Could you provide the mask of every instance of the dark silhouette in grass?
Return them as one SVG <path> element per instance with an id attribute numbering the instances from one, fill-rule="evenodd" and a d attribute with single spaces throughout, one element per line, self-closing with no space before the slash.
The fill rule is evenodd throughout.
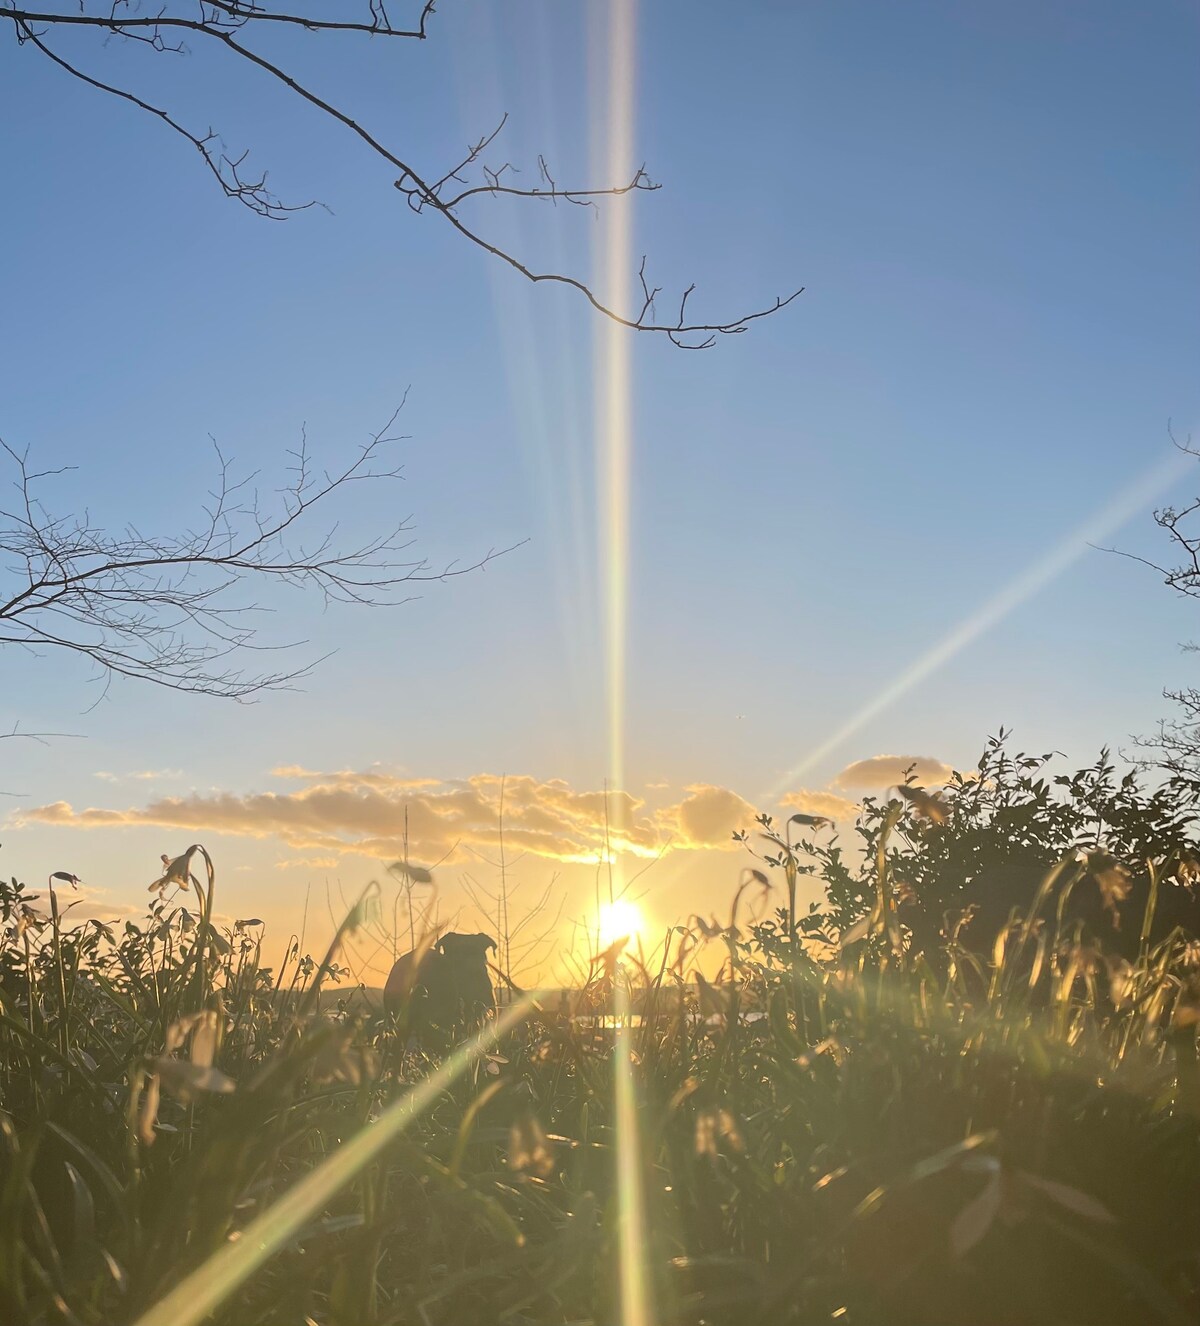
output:
<path id="1" fill-rule="evenodd" d="M 403 1016 L 407 1008 L 407 1026 L 410 1034 L 435 1042 L 448 1039 L 455 1033 L 477 1027 L 495 1010 L 495 999 L 487 962 L 487 952 L 497 948 L 496 940 L 484 933 L 468 934 L 450 933 L 442 936 L 432 947 L 403 954 L 394 965 L 384 988 L 385 1011 L 395 1016 Z"/>

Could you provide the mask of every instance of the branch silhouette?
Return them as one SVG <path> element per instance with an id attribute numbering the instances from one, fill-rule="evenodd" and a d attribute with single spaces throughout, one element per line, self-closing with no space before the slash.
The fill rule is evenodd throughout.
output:
<path id="1" fill-rule="evenodd" d="M 146 535 L 131 526 L 116 535 L 95 527 L 87 513 L 61 517 L 47 510 L 38 494 L 42 482 L 64 471 L 31 469 L 28 456 L 0 441 L 14 472 L 15 501 L 0 510 L 0 645 L 68 651 L 96 663 L 107 683 L 116 674 L 178 690 L 245 700 L 264 690 L 285 689 L 309 674 L 319 660 L 279 669 L 248 669 L 241 661 L 248 652 L 288 652 L 305 641 L 265 644 L 258 638 L 257 619 L 266 609 L 254 599 L 230 600 L 235 589 L 273 582 L 318 592 L 327 603 L 385 606 L 406 602 L 417 583 L 445 580 L 480 569 L 502 553 L 494 549 L 470 565 L 434 568 L 425 560 L 405 557 L 413 542 L 407 519 L 368 540 L 341 546 L 336 521 L 312 531 L 314 510 L 326 511 L 353 483 L 397 480 L 402 472 L 386 460 L 398 411 L 338 469 L 316 472 L 305 437 L 289 454 L 288 479 L 270 500 L 251 487 L 256 474 L 234 479 L 230 463 L 216 448 L 217 478 L 191 529 L 164 535 Z"/>
<path id="2" fill-rule="evenodd" d="M 246 152 L 230 153 L 215 130 L 198 131 L 130 87 L 103 79 L 54 47 L 53 35 L 90 30 L 107 39 L 114 37 L 141 43 L 160 56 L 190 54 L 184 38 L 218 49 L 285 88 L 291 95 L 336 122 L 397 174 L 393 182 L 414 213 L 433 212 L 465 239 L 531 283 L 560 285 L 575 291 L 596 313 L 632 331 L 659 334 L 683 349 L 709 349 L 720 337 L 739 334 L 791 304 L 803 291 L 803 286 L 745 314 L 705 320 L 689 318 L 688 305 L 696 287 L 691 283 L 680 297 L 678 316 L 672 321 L 657 321 L 654 296 L 645 279 L 645 257 L 639 274 L 645 298 L 639 314 L 630 318 L 600 297 L 588 282 L 567 272 L 542 269 L 489 238 L 480 222 L 463 219 L 464 204 L 497 197 L 595 207 L 599 201 L 659 189 L 642 166 L 627 182 L 601 186 L 562 187 L 557 183 L 543 157 L 538 157 L 538 186 L 525 188 L 510 182 L 517 169 L 509 161 L 493 167 L 482 158 L 503 129 L 507 119 L 469 148 L 462 162 L 435 179 L 418 171 L 399 148 L 393 148 L 274 59 L 248 44 L 287 27 L 324 39 L 348 36 L 425 41 L 435 1 L 426 0 L 411 27 L 393 23 L 384 0 L 368 0 L 357 9 L 358 17 L 324 17 L 254 0 L 200 0 L 198 7 L 180 0 L 163 0 L 154 14 L 143 14 L 119 0 L 76 0 L 69 8 L 46 5 L 35 8 L 9 0 L 0 0 L 0 18 L 11 22 L 19 45 L 33 48 L 60 69 L 91 88 L 119 99 L 159 120 L 196 150 L 225 195 L 265 219 L 282 220 L 317 203 L 286 203 L 268 187 L 267 176 L 245 173 Z"/>

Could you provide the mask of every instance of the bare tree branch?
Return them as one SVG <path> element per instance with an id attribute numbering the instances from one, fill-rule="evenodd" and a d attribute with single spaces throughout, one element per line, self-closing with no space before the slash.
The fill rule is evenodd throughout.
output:
<path id="1" fill-rule="evenodd" d="M 14 723 L 12 730 L 5 732 L 0 732 L 0 740 L 29 740 L 41 745 L 47 745 L 50 739 L 78 738 L 80 734 L 70 733 L 21 731 L 19 723 Z"/>
<path id="2" fill-rule="evenodd" d="M 786 307 L 802 293 L 803 286 L 754 311 L 723 319 L 688 321 L 687 307 L 695 285 L 684 290 L 675 322 L 657 322 L 654 299 L 645 280 L 645 259 L 640 276 L 644 299 L 640 312 L 631 318 L 600 298 L 586 281 L 564 272 L 541 270 L 488 238 L 478 223 L 465 221 L 459 210 L 473 200 L 507 198 L 595 207 L 598 200 L 658 190 L 642 165 L 627 182 L 605 186 L 561 187 L 542 156 L 538 158 L 538 186 L 522 187 L 510 181 L 518 173 L 510 161 L 492 166 L 482 159 L 503 128 L 505 120 L 470 147 L 461 162 L 432 182 L 352 117 L 287 71 L 281 64 L 245 44 L 246 38 L 269 40 L 272 29 L 289 27 L 327 38 L 340 34 L 425 41 L 435 0 L 423 3 L 414 26 L 394 25 L 383 0 L 366 0 L 355 16 L 324 17 L 284 3 L 270 4 L 257 0 L 200 0 L 196 8 L 182 0 L 162 0 L 154 14 L 142 14 L 122 0 L 75 0 L 75 5 L 29 7 L 14 0 L 0 0 L 0 17 L 11 21 L 19 44 L 31 46 L 65 72 L 94 89 L 108 93 L 157 118 L 195 148 L 225 194 L 263 218 L 282 220 L 314 203 L 286 204 L 268 189 L 265 176 L 242 176 L 247 153 L 231 155 L 212 128 L 200 133 L 129 88 L 105 81 L 50 46 L 47 34 L 91 29 L 104 36 L 139 41 L 160 54 L 186 54 L 183 37 L 217 47 L 286 88 L 289 93 L 341 125 L 395 172 L 394 185 L 415 213 L 430 211 L 442 218 L 463 238 L 532 283 L 560 284 L 580 294 L 596 312 L 630 330 L 661 334 L 683 349 L 707 349 L 721 336 L 744 333 L 751 324 Z"/>
<path id="3" fill-rule="evenodd" d="M 200 0 L 198 16 L 190 17 L 172 12 L 169 3 L 162 5 L 156 14 L 144 16 L 129 12 L 126 0 L 113 0 L 110 5 L 93 5 L 94 12 L 88 13 L 86 0 L 81 0 L 78 11 L 50 10 L 35 11 L 13 3 L 6 3 L 4 7 L 15 20 L 25 23 L 98 28 L 115 35 L 148 33 L 153 41 L 165 30 L 184 30 L 203 35 L 273 24 L 297 26 L 309 32 L 351 32 L 383 37 L 426 39 L 428 20 L 436 10 L 432 1 L 423 5 L 416 28 L 405 29 L 394 26 L 388 17 L 385 6 L 377 0 L 369 0 L 367 20 L 331 19 L 285 11 L 273 11 L 257 0 Z M 158 43 L 156 49 L 166 49 Z"/>
<path id="4" fill-rule="evenodd" d="M 1163 697 L 1175 703 L 1182 712 L 1182 717 L 1161 720 L 1156 734 L 1133 737 L 1135 748 L 1144 753 L 1138 761 L 1144 766 L 1163 769 L 1174 775 L 1195 777 L 1200 771 L 1200 687 L 1164 688 Z M 1150 559 L 1115 548 L 1102 549 L 1139 563 L 1159 574 L 1168 587 L 1187 598 L 1200 599 L 1200 501 L 1199 497 L 1180 508 L 1168 506 L 1154 511 L 1154 518 L 1159 527 L 1167 532 L 1170 543 L 1181 560 L 1173 565 L 1162 565 Z M 1168 425 L 1168 433 L 1175 448 L 1188 455 L 1200 458 L 1200 450 L 1195 447 L 1190 436 L 1181 442 Z M 1183 647 L 1186 652 L 1197 652 L 1200 647 L 1189 644 Z"/>
<path id="5" fill-rule="evenodd" d="M 236 590 L 267 581 L 318 591 L 326 604 L 395 605 L 409 600 L 413 585 L 452 578 L 480 568 L 500 554 L 493 549 L 471 566 L 434 568 L 425 560 L 405 558 L 413 542 L 407 520 L 367 540 L 342 547 L 335 522 L 311 531 L 314 508 L 326 511 L 356 482 L 399 480 L 402 471 L 386 461 L 398 409 L 385 426 L 338 469 L 315 472 L 305 438 L 291 455 L 287 481 L 268 502 L 248 487 L 254 475 L 234 481 L 229 463 L 217 449 L 218 476 L 193 528 L 163 535 L 144 535 L 132 526 L 115 535 L 95 527 L 87 513 L 64 517 L 49 512 L 36 493 L 40 482 L 61 471 L 33 470 L 27 456 L 0 442 L 14 470 L 15 501 L 0 507 L 0 645 L 62 649 L 91 660 L 105 677 L 126 676 L 174 689 L 245 700 L 264 690 L 286 688 L 307 675 L 318 660 L 276 670 L 247 670 L 242 661 L 248 653 L 288 651 L 305 642 L 265 643 L 258 636 L 257 617 L 267 609 L 252 599 L 230 597 Z"/>
<path id="6" fill-rule="evenodd" d="M 1171 543 L 1182 560 L 1174 566 L 1164 566 L 1152 560 L 1117 548 L 1102 547 L 1098 550 L 1116 554 L 1139 563 L 1159 573 L 1168 587 L 1187 597 L 1200 598 L 1200 519 L 1194 519 L 1200 511 L 1200 496 L 1181 508 L 1165 507 L 1154 511 L 1154 518 L 1159 527 L 1167 531 Z M 1177 449 L 1187 455 L 1200 458 L 1200 449 L 1194 448 L 1190 435 L 1184 442 L 1177 439 L 1172 430 L 1168 428 L 1169 437 Z"/>

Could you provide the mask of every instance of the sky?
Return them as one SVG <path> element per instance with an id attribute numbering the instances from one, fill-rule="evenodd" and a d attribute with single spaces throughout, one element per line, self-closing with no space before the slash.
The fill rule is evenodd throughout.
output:
<path id="1" fill-rule="evenodd" d="M 57 868 L 84 878 L 90 906 L 115 917 L 142 910 L 161 855 L 203 841 L 218 864 L 218 911 L 319 939 L 352 897 L 404 851 L 435 874 L 422 899 L 455 928 L 480 928 L 467 889 L 495 889 L 503 867 L 523 906 L 547 898 L 530 967 L 555 965 L 609 883 L 596 861 L 607 827 L 618 886 L 634 878 L 649 933 L 688 915 L 723 911 L 750 857 L 729 837 L 758 811 L 821 810 L 850 832 L 856 798 L 881 791 L 916 757 L 929 784 L 974 764 L 989 733 L 1082 764 L 1168 714 L 1162 687 L 1195 684 L 1194 611 L 1144 566 L 1099 548 L 1170 558 L 1151 511 L 1200 489 L 1200 471 L 1169 442 L 1200 428 L 1196 111 L 1200 110 L 1200 16 L 1191 4 L 701 4 L 446 3 L 423 44 L 278 33 L 261 46 L 434 176 L 509 115 L 491 158 L 535 183 L 540 153 L 561 183 L 624 180 L 642 163 L 662 189 L 592 210 L 481 198 L 468 205 L 478 228 L 539 268 L 573 272 L 634 310 L 641 254 L 667 308 L 694 281 L 691 312 L 721 321 L 805 287 L 789 308 L 699 354 L 612 328 L 570 291 L 528 284 L 431 215 L 408 212 L 389 168 L 318 114 L 213 50 L 174 56 L 74 33 L 56 49 L 223 137 L 287 199 L 325 204 L 273 224 L 222 198 L 190 147 L 149 116 L 73 81 L 31 48 L 0 38 L 6 243 L 0 247 L 0 438 L 48 468 L 75 467 L 46 483 L 44 501 L 108 527 L 170 533 L 197 511 L 215 474 L 214 439 L 241 471 L 281 477 L 303 429 L 318 459 L 333 465 L 382 427 L 399 403 L 401 484 L 356 490 L 337 512 L 347 538 L 411 517 L 416 553 L 436 568 L 513 550 L 394 609 L 350 609 L 266 587 L 263 641 L 307 640 L 295 660 L 325 659 L 300 688 L 243 705 L 102 678 L 74 657 L 0 648 L 0 724 L 66 736 L 0 745 L 0 870 L 35 883 Z M 369 979 L 390 954 L 360 954 Z"/>

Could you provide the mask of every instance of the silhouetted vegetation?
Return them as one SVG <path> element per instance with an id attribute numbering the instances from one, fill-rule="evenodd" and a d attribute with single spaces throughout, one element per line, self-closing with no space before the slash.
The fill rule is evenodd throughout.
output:
<path id="1" fill-rule="evenodd" d="M 584 299 L 591 310 L 629 330 L 654 334 L 684 349 L 709 349 L 720 337 L 740 334 L 795 301 L 802 287 L 747 312 L 703 319 L 689 312 L 694 283 L 680 291 L 677 317 L 660 320 L 657 301 L 663 290 L 649 282 L 645 256 L 640 263 L 636 298 L 612 303 L 587 280 L 513 251 L 494 235 L 479 204 L 501 202 L 593 210 L 602 202 L 659 190 L 643 165 L 621 179 L 589 184 L 562 184 L 543 155 L 528 165 L 530 180 L 496 148 L 508 118 L 506 113 L 457 159 L 418 168 L 423 146 L 418 134 L 401 144 L 367 125 L 342 99 L 348 89 L 332 92 L 305 73 L 295 37 L 332 60 L 336 44 L 372 41 L 399 48 L 436 37 L 435 0 L 415 0 L 392 15 L 383 0 L 336 7 L 243 0 L 202 0 L 199 6 L 166 0 L 150 12 L 104 0 L 28 5 L 12 0 L 0 9 L 0 33 L 9 30 L 17 46 L 57 76 L 63 75 L 148 117 L 187 145 L 225 196 L 260 218 L 281 222 L 318 204 L 313 200 L 290 202 L 275 194 L 266 174 L 248 166 L 249 150 L 232 151 L 217 130 L 201 127 L 150 92 L 109 47 L 123 45 L 166 59 L 192 58 L 215 115 L 229 103 L 230 78 L 243 73 L 282 94 L 297 118 L 298 132 L 307 133 L 313 114 L 342 133 L 350 147 L 361 151 L 363 163 L 380 171 L 381 201 L 394 205 L 400 198 L 410 214 L 434 216 L 462 239 L 528 282 L 567 288 Z M 441 111 L 424 104 L 415 122 L 430 125 Z"/>
<path id="2" fill-rule="evenodd" d="M 1164 688 L 1163 696 L 1176 705 L 1173 716 L 1161 721 L 1156 735 L 1138 738 L 1137 744 L 1148 757 L 1148 763 L 1180 775 L 1200 776 L 1200 687 L 1188 685 Z M 1200 496 L 1180 506 L 1167 506 L 1154 511 L 1155 522 L 1168 535 L 1168 545 L 1177 562 L 1165 565 L 1140 557 L 1133 557 L 1159 574 L 1167 587 L 1184 598 L 1196 600 L 1200 595 Z M 1172 440 L 1179 450 L 1191 456 L 1200 456 L 1190 437 L 1181 442 L 1171 433 Z M 1200 646 L 1191 641 L 1183 646 L 1186 652 L 1195 653 Z"/>
<path id="3" fill-rule="evenodd" d="M 46 506 L 42 486 L 64 470 L 35 470 L 28 458 L 0 440 L 0 460 L 12 468 L 15 499 L 0 508 L 0 645 L 31 652 L 66 652 L 92 665 L 107 689 L 113 677 L 129 678 L 180 691 L 245 701 L 269 690 L 290 688 L 310 673 L 313 661 L 264 669 L 255 656 L 291 651 L 304 642 L 265 639 L 257 594 L 282 584 L 318 596 L 324 605 L 391 606 L 408 602 L 418 584 L 447 580 L 483 567 L 497 555 L 494 549 L 473 564 L 436 567 L 411 555 L 413 536 L 407 520 L 347 542 L 331 509 L 356 485 L 399 480 L 402 468 L 389 462 L 398 408 L 383 428 L 332 471 L 316 463 L 305 437 L 288 455 L 286 481 L 270 500 L 251 487 L 255 474 L 238 476 L 217 447 L 215 486 L 188 509 L 175 503 L 166 534 L 147 534 L 132 526 L 115 532 L 97 526 L 88 513 L 59 515 Z"/>
<path id="4" fill-rule="evenodd" d="M 220 1323 L 615 1323 L 630 1258 L 631 1180 L 646 1204 L 636 1249 L 657 1323 L 1192 1323 L 1200 1310 L 1200 944 L 1196 936 L 1195 784 L 1182 778 L 1149 788 L 1108 762 L 1065 776 L 993 742 L 973 778 L 864 803 L 853 851 L 813 816 L 760 824 L 746 844 L 765 860 L 746 872 L 741 892 L 779 885 L 775 913 L 744 928 L 737 917 L 676 928 L 651 970 L 609 952 L 568 1014 L 553 1001 L 501 1010 L 498 1045 L 441 1059 L 412 1045 L 403 1000 L 389 1013 L 348 997 L 322 1009 L 321 988 L 340 976 L 340 942 L 365 919 L 360 905 L 322 961 L 290 948 L 276 970 L 261 966 L 261 921 L 213 927 L 215 869 L 201 847 L 167 863 L 145 922 L 71 923 L 65 871 L 36 896 L 15 880 L 3 887 L 4 945 L 0 962 L 0 1317 L 13 1322 L 202 1321 L 212 1292 Z M 621 1114 L 622 1082 L 631 1084 L 637 1112 Z M 807 880 L 823 891 L 809 910 L 802 900 Z"/>

